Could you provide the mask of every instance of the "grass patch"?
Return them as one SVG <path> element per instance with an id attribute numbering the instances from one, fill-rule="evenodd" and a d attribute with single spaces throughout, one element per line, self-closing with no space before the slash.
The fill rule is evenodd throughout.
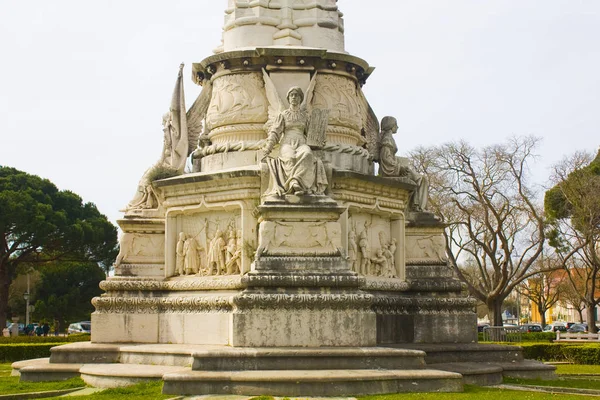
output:
<path id="1" fill-rule="evenodd" d="M 594 379 L 578 379 L 562 378 L 555 380 L 524 379 L 504 378 L 504 383 L 524 385 L 547 386 L 584 389 L 589 389 L 600 390 L 600 380 Z"/>
<path id="2" fill-rule="evenodd" d="M 58 390 L 76 388 L 81 387 L 85 387 L 85 384 L 81 378 L 73 378 L 64 381 L 50 382 L 19 382 L 19 377 L 6 376 L 3 373 L 0 377 L 0 393 L 5 394 L 11 394 L 35 392 Z"/>
<path id="3" fill-rule="evenodd" d="M 91 395 L 80 396 L 74 397 L 74 399 L 81 400 L 107 400 L 111 399 L 136 400 L 159 400 L 176 398 L 176 395 L 162 395 L 162 388 L 163 384 L 162 381 L 152 381 L 121 388 L 107 389 Z M 65 399 L 63 398 L 55 397 L 50 399 Z"/>
<path id="4" fill-rule="evenodd" d="M 560 364 L 555 366 L 557 367 L 556 372 L 558 374 L 564 375 L 577 374 L 598 374 L 600 377 L 600 365 L 589 365 L 567 364 Z"/>
<path id="5" fill-rule="evenodd" d="M 517 399 L 536 400 L 552 399 L 569 400 L 580 400 L 591 397 L 587 396 L 564 394 L 555 394 L 517 391 L 465 385 L 465 391 L 462 393 L 408 393 L 367 396 L 357 397 L 362 400 L 479 400 L 483 399 L 488 400 L 513 400 Z"/>
<path id="6" fill-rule="evenodd" d="M 19 376 L 10 376 L 12 369 L 10 363 L 2 363 L 0 366 L 0 394 L 12 394 L 44 391 L 68 389 L 87 386 L 80 378 L 73 378 L 66 381 L 48 382 L 19 382 Z"/>

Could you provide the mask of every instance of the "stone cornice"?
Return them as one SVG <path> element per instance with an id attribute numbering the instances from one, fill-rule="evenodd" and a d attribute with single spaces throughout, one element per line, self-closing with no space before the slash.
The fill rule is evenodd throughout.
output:
<path id="1" fill-rule="evenodd" d="M 199 63 L 194 63 L 192 70 L 192 80 L 198 84 L 202 84 L 204 80 L 230 72 L 246 72 L 266 70 L 315 71 L 322 73 L 332 73 L 351 77 L 363 85 L 374 70 L 365 60 L 351 55 L 320 49 L 285 47 L 259 47 L 245 50 L 236 50 L 217 54 L 206 58 Z"/>

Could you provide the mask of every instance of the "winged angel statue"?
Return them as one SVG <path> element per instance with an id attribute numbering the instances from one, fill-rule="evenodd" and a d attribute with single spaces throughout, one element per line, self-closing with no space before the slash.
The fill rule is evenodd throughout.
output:
<path id="1" fill-rule="evenodd" d="M 318 147 L 324 145 L 325 131 L 327 124 L 328 110 L 309 110 L 314 90 L 316 79 L 316 72 L 310 83 L 305 95 L 300 87 L 291 87 L 287 93 L 287 98 L 289 105 L 287 109 L 278 94 L 274 84 L 263 68 L 266 93 L 269 104 L 269 119 L 267 123 L 268 136 L 262 150 L 263 154 L 262 160 L 267 163 L 270 173 L 269 187 L 264 195 L 269 196 L 283 196 L 287 194 L 301 195 L 324 194 L 328 184 L 325 169 L 322 161 L 314 155 L 311 146 Z M 278 142 L 280 146 L 278 158 L 269 157 L 274 147 Z"/>
<path id="2" fill-rule="evenodd" d="M 147 169 L 139 182 L 135 196 L 126 207 L 125 211 L 140 209 L 156 209 L 159 205 L 159 198 L 152 185 L 152 181 L 183 174 L 187 158 L 196 148 L 203 128 L 203 121 L 207 112 L 212 93 L 212 84 L 208 81 L 204 83 L 201 93 L 190 109 L 186 114 L 182 75 L 184 64 L 180 64 L 179 70 L 169 112 L 163 116 L 163 150 L 160 158 L 154 165 Z"/>

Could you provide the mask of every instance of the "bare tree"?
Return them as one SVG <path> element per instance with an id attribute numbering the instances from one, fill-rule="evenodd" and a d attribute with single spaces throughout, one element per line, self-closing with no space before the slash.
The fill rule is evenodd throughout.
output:
<path id="1" fill-rule="evenodd" d="M 542 328 L 546 325 L 546 312 L 554 306 L 560 299 L 562 292 L 563 285 L 562 276 L 555 271 L 547 271 L 538 274 L 528 279 L 522 283 L 517 288 L 520 294 L 524 296 L 532 302 L 540 315 Z M 543 265 L 540 267 L 553 268 L 553 265 Z M 543 261 L 542 257 L 537 261 Z"/>
<path id="2" fill-rule="evenodd" d="M 535 157 L 534 152 L 538 139 L 531 137 L 512 139 L 504 144 L 485 147 L 479 150 L 464 142 L 446 144 L 438 147 L 418 149 L 411 154 L 414 166 L 431 178 L 430 207 L 448 226 L 445 232 L 447 252 L 450 264 L 457 274 L 467 285 L 471 294 L 487 305 L 493 325 L 502 325 L 502 302 L 521 282 L 539 272 L 533 265 L 542 252 L 545 239 L 545 223 L 542 208 L 535 202 L 536 194 L 527 180 L 528 165 Z M 469 264 L 473 267 L 467 269 L 459 268 L 460 264 Z"/>
<path id="3" fill-rule="evenodd" d="M 550 243 L 557 249 L 557 254 L 561 257 L 572 287 L 576 288 L 586 309 L 586 318 L 590 332 L 598 332 L 595 323 L 595 308 L 600 302 L 600 298 L 597 293 L 600 283 L 600 259 L 598 252 L 600 245 L 600 152 L 595 158 L 592 154 L 584 152 L 577 152 L 554 166 L 552 179 L 556 185 L 546 193 L 545 202 L 546 213 L 551 217 L 553 229 L 550 236 Z"/>
<path id="4" fill-rule="evenodd" d="M 568 309 L 569 308 L 573 309 L 577 311 L 580 323 L 584 322 L 583 321 L 583 311 L 586 307 L 582 300 L 581 292 L 583 291 L 583 287 L 579 288 L 574 286 L 572 281 L 569 277 L 568 279 L 564 280 L 561 286 L 561 293 L 560 297 L 559 304 Z"/>

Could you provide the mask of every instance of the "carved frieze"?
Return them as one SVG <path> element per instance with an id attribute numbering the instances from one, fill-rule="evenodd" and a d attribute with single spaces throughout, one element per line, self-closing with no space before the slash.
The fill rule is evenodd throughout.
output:
<path id="1" fill-rule="evenodd" d="M 475 298 L 415 298 L 403 297 L 381 296 L 376 296 L 374 302 L 373 308 L 377 313 L 386 314 L 409 315 L 414 314 L 425 315 L 448 314 L 469 314 L 473 313 L 476 303 Z"/>
<path id="2" fill-rule="evenodd" d="M 187 215 L 183 214 L 178 217 L 180 229 L 177 235 L 178 239 L 175 245 L 175 262 L 174 275 L 216 276 L 227 275 L 239 275 L 242 271 L 242 254 L 244 243 L 242 232 L 239 227 L 241 223 L 239 210 L 231 212 L 225 212 L 221 211 L 208 213 L 198 213 Z"/>
<path id="3" fill-rule="evenodd" d="M 373 296 L 369 294 L 357 293 L 336 293 L 302 294 L 271 293 L 267 294 L 261 293 L 255 294 L 243 294 L 236 296 L 232 299 L 235 309 L 275 309 L 296 310 L 305 309 L 309 310 L 326 309 L 349 309 L 356 310 L 361 309 L 368 310 L 373 301 Z"/>
<path id="4" fill-rule="evenodd" d="M 165 239 L 164 234 L 142 233 L 137 233 L 125 232 L 120 239 L 120 250 L 114 265 L 116 269 L 122 268 L 129 264 L 145 264 L 149 265 L 154 264 L 162 264 L 164 261 L 164 253 Z"/>
<path id="5" fill-rule="evenodd" d="M 333 256 L 341 254 L 341 228 L 338 222 L 297 222 L 261 221 L 259 229 L 259 245 L 256 252 L 256 258 L 263 255 L 274 256 L 300 256 L 304 255 L 317 256 Z"/>
<path id="6" fill-rule="evenodd" d="M 268 104 L 265 93 L 263 79 L 259 73 L 240 73 L 234 74 L 224 75 L 214 79 L 212 97 L 206 118 L 208 130 L 212 131 L 215 128 L 226 125 L 245 124 L 264 124 L 267 120 L 267 114 Z M 211 136 L 211 141 L 214 141 Z"/>
<path id="7" fill-rule="evenodd" d="M 169 280 L 170 281 L 158 280 L 120 279 L 116 278 L 111 279 L 100 282 L 100 288 L 106 292 L 123 291 L 146 292 L 173 291 L 227 290 L 235 290 L 244 288 L 240 276 L 230 275 L 232 276 L 206 277 L 196 277 L 193 279 Z"/>
<path id="8" fill-rule="evenodd" d="M 105 313 L 120 314 L 124 313 L 137 314 L 178 313 L 186 313 L 213 312 L 220 313 L 232 311 L 229 295 L 228 297 L 169 297 L 153 298 L 131 297 L 96 297 L 92 299 L 92 303 L 96 309 L 96 313 Z"/>
<path id="9" fill-rule="evenodd" d="M 391 236 L 391 220 L 374 215 L 359 215 L 361 214 L 350 217 L 348 225 L 348 247 L 347 258 L 349 263 L 349 267 L 354 271 L 365 276 L 372 276 L 386 278 L 397 278 L 399 275 L 398 270 L 396 265 L 397 239 Z"/>
<path id="10" fill-rule="evenodd" d="M 348 135 L 354 136 L 354 143 L 345 143 L 348 144 L 358 144 L 357 140 L 360 136 L 362 125 L 361 113 L 357 93 L 357 85 L 355 81 L 347 77 L 333 74 L 320 74 L 317 78 L 317 82 L 311 107 L 331 110 L 329 112 L 329 126 L 343 127 L 349 129 Z M 330 133 L 339 135 L 339 130 Z M 328 142 L 335 143 L 339 143 L 339 141 L 332 142 L 328 140 Z"/>
<path id="11" fill-rule="evenodd" d="M 406 251 L 407 263 L 414 264 L 429 264 L 444 263 L 447 261 L 446 250 L 446 245 L 444 237 L 439 228 L 430 230 L 424 229 L 407 229 L 406 242 Z"/>

